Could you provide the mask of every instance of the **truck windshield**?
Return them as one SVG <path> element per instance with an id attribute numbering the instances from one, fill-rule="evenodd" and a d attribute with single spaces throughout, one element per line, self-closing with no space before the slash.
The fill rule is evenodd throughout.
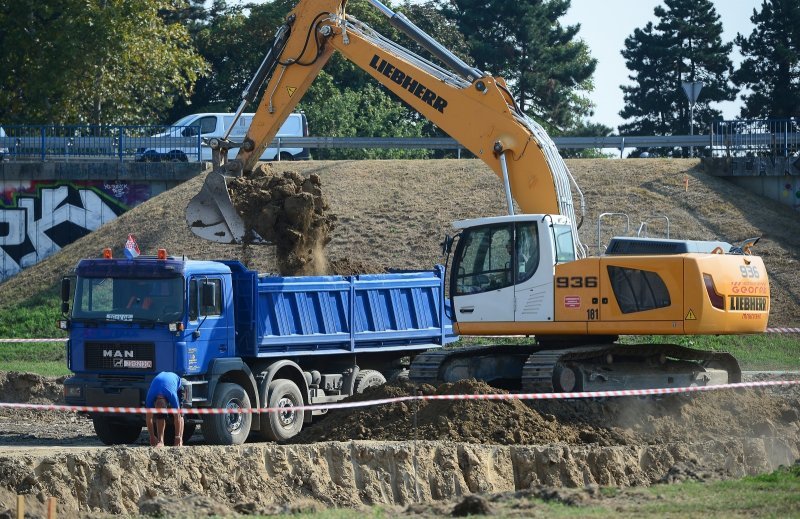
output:
<path id="1" fill-rule="evenodd" d="M 72 316 L 73 320 L 130 321 L 143 322 L 173 322 L 182 320 L 184 309 L 183 277 L 151 279 L 134 278 L 90 277 L 80 277 L 77 279 Z"/>

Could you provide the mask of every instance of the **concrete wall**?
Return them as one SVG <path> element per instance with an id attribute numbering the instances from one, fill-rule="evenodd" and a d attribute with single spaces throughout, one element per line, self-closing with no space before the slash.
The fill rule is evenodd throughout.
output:
<path id="1" fill-rule="evenodd" d="M 796 210 L 800 211 L 800 158 L 796 157 L 716 157 L 712 158 L 704 158 L 702 162 L 706 172 L 713 175 L 722 177 L 756 194 L 775 200 Z"/>
<path id="2" fill-rule="evenodd" d="M 71 162 L 0 162 L 0 281 L 12 276 L 24 268 L 33 265 L 141 203 L 201 173 L 206 163 L 138 163 L 114 161 L 75 161 Z"/>

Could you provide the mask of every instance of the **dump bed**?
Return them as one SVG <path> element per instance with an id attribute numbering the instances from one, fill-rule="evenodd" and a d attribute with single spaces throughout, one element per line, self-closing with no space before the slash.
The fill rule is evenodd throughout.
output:
<path id="1" fill-rule="evenodd" d="M 445 307 L 443 267 L 438 266 L 432 271 L 422 271 L 350 276 L 260 277 L 237 262 L 231 262 L 234 288 L 237 340 L 237 355 L 244 357 L 260 357 L 401 351 L 420 351 L 441 346 L 456 339 Z"/>

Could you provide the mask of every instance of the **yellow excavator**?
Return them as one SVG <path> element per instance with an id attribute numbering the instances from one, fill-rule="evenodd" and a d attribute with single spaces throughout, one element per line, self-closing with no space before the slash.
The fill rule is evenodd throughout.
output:
<path id="1" fill-rule="evenodd" d="M 572 191 L 584 198 L 547 132 L 518 107 L 505 81 L 468 65 L 407 19 L 376 0 L 368 0 L 398 29 L 430 53 L 437 63 L 412 52 L 345 13 L 346 0 L 301 0 L 276 32 L 271 48 L 242 96 L 237 115 L 263 91 L 263 97 L 243 142 L 211 139 L 215 167 L 187 209 L 187 220 L 194 234 L 221 243 L 241 243 L 247 231 L 228 194 L 226 179 L 248 173 L 332 54 L 337 51 L 484 161 L 502 179 L 509 215 L 454 222 L 457 238 L 445 240 L 445 250 L 451 256 L 449 294 L 455 331 L 463 335 L 536 336 L 536 345 L 470 347 L 424 353 L 413 358 L 409 377 L 418 382 L 442 382 L 474 377 L 511 390 L 564 392 L 720 384 L 741 381 L 739 363 L 728 353 L 700 351 L 672 344 L 617 344 L 620 335 L 760 334 L 766 329 L 770 304 L 769 283 L 762 259 L 750 253 L 757 238 L 736 247 L 724 242 L 628 237 L 613 237 L 603 255 L 590 258 L 579 237 Z M 240 148 L 236 158 L 228 161 L 227 149 Z"/>

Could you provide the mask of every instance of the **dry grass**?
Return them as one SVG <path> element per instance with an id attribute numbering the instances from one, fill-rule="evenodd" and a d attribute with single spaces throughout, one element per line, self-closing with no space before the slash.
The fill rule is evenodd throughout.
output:
<path id="1" fill-rule="evenodd" d="M 277 167 L 321 175 L 323 188 L 339 221 L 328 250 L 330 259 L 346 259 L 393 268 L 428 268 L 443 260 L 439 245 L 452 220 L 504 214 L 505 204 L 501 183 L 482 162 L 475 160 L 438 160 L 434 161 L 315 161 L 303 163 L 283 163 Z M 627 212 L 634 228 L 650 215 L 665 215 L 670 219 L 671 237 L 687 239 L 717 239 L 734 243 L 753 236 L 763 236 L 755 251 L 764 258 L 771 277 L 773 307 L 770 325 L 800 326 L 800 219 L 795 211 L 702 172 L 696 160 L 661 159 L 645 160 L 614 160 L 600 159 L 567 161 L 585 195 L 588 210 L 580 235 L 593 253 L 597 251 L 597 216 L 602 212 Z M 0 308 L 20 301 L 19 294 L 34 294 L 51 286 L 83 257 L 99 256 L 103 247 L 113 246 L 118 256 L 128 232 L 136 234 L 146 254 L 164 246 L 172 254 L 200 258 L 240 258 L 251 267 L 262 271 L 274 270 L 274 254 L 270 247 L 243 250 L 239 247 L 209 243 L 193 236 L 185 225 L 183 213 L 188 200 L 198 191 L 203 179 L 198 177 L 141 205 L 0 286 Z M 651 235 L 663 232 L 663 220 L 652 220 Z M 689 175 L 689 191 L 684 191 L 684 178 Z"/>

